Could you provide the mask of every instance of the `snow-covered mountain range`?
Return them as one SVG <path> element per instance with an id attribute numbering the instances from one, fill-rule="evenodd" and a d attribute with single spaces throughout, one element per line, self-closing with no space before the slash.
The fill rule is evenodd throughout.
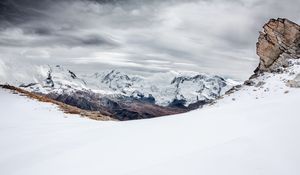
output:
<path id="1" fill-rule="evenodd" d="M 235 81 L 218 76 L 198 73 L 194 72 L 177 72 L 173 71 L 165 73 L 154 73 L 150 76 L 140 76 L 129 74 L 116 70 L 106 70 L 91 74 L 79 74 L 63 66 L 59 65 L 53 66 L 48 65 L 35 67 L 30 72 L 23 76 L 27 79 L 20 78 L 14 81 L 8 82 L 12 85 L 34 93 L 46 96 L 53 99 L 85 110 L 98 111 L 105 115 L 121 120 L 148 118 L 179 113 L 186 112 L 200 107 L 223 95 L 227 91 L 237 84 Z"/>
<path id="2" fill-rule="evenodd" d="M 173 72 L 156 74 L 150 77 L 133 76 L 116 70 L 105 71 L 96 73 L 91 75 L 79 75 L 72 71 L 61 66 L 57 65 L 58 66 L 45 66 L 40 68 L 40 74 L 34 75 L 33 76 L 32 82 L 21 83 L 19 86 L 31 91 L 34 92 L 46 94 L 51 93 L 57 93 L 61 94 L 66 93 L 71 93 L 77 91 L 89 91 L 104 95 L 118 95 L 140 99 L 146 98 L 161 106 L 167 106 L 176 101 L 180 101 L 186 107 L 199 101 L 211 100 L 223 94 L 234 85 L 234 81 L 227 80 L 219 76 L 214 76 L 192 72 L 185 72 L 181 73 Z"/>

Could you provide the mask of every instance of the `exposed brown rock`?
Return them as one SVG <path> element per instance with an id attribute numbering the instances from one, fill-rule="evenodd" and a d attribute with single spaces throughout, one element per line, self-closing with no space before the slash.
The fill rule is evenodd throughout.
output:
<path id="1" fill-rule="evenodd" d="M 287 59 L 298 59 L 300 56 L 300 26 L 297 24 L 290 21 L 286 19 L 279 18 L 277 19 L 271 19 L 268 23 L 263 26 L 263 30 L 260 34 L 257 44 L 257 53 L 260 58 L 260 62 L 258 67 L 255 71 L 256 73 L 260 72 L 269 71 L 274 71 L 280 67 L 284 67 L 288 66 Z"/>

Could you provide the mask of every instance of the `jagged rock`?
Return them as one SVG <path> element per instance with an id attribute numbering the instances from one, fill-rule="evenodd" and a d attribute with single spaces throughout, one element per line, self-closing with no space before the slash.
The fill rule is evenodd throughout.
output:
<path id="1" fill-rule="evenodd" d="M 54 82 L 52 78 L 52 71 L 51 68 L 48 72 L 48 75 L 44 82 L 44 87 L 52 87 L 53 89 L 54 85 Z"/>
<path id="2" fill-rule="evenodd" d="M 244 85 L 250 86 L 254 86 L 255 84 L 255 82 L 251 80 L 246 80 L 244 83 Z"/>
<path id="3" fill-rule="evenodd" d="M 77 78 L 76 74 L 73 72 L 69 70 L 68 73 L 69 71 L 70 75 L 73 79 Z"/>
<path id="4" fill-rule="evenodd" d="M 231 94 L 241 89 L 242 87 L 242 85 L 238 85 L 234 86 L 225 93 L 227 95 Z M 222 96 L 221 95 L 221 97 L 222 97 Z"/>
<path id="5" fill-rule="evenodd" d="M 255 73 L 267 71 L 272 72 L 279 70 L 281 70 L 277 68 L 284 67 L 288 67 L 288 59 L 296 59 L 300 57 L 300 26 L 292 21 L 285 19 L 280 18 L 276 19 L 271 19 L 268 23 L 263 26 L 263 30 L 260 34 L 257 44 L 257 53 L 260 58 L 260 62 L 258 67 L 255 71 Z"/>
<path id="6" fill-rule="evenodd" d="M 117 90 L 131 87 L 133 84 L 133 80 L 128 75 L 122 74 L 122 73 L 115 70 L 113 70 L 105 76 L 102 80 L 101 82 L 107 84 L 112 90 L 117 91 Z"/>
<path id="7" fill-rule="evenodd" d="M 298 75 L 292 80 L 288 80 L 286 84 L 287 86 L 295 88 L 300 88 L 300 74 L 296 74 Z"/>
<path id="8" fill-rule="evenodd" d="M 257 87 L 262 87 L 265 83 L 266 82 L 260 81 L 254 86 Z"/>
<path id="9" fill-rule="evenodd" d="M 24 84 L 19 85 L 19 87 L 26 88 L 36 85 L 38 83 L 32 83 L 26 84 L 22 83 Z"/>

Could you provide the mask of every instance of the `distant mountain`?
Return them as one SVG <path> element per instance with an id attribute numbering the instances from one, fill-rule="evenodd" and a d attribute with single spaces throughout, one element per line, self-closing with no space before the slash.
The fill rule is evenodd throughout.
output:
<path id="1" fill-rule="evenodd" d="M 48 66 L 43 67 L 41 73 L 32 76 L 32 82 L 16 84 L 20 87 L 28 91 L 44 95 L 56 100 L 87 110 L 101 111 L 102 113 L 121 120 L 155 117 L 165 115 L 184 112 L 198 108 L 222 95 L 231 88 L 234 84 L 232 80 L 225 79 L 219 76 L 214 76 L 205 74 L 201 74 L 193 72 L 172 72 L 156 74 L 149 77 L 144 77 L 131 75 L 115 70 L 105 71 L 96 73 L 89 75 L 81 75 L 60 65 Z M 17 81 L 22 82 L 22 80 Z"/>

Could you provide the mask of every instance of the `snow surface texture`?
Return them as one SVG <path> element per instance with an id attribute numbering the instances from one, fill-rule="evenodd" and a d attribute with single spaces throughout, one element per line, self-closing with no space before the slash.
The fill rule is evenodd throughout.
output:
<path id="1" fill-rule="evenodd" d="M 22 78 L 18 81 L 6 80 L 2 81 L 17 86 L 21 85 L 27 90 L 35 92 L 47 94 L 50 93 L 68 94 L 79 90 L 90 91 L 104 95 L 122 95 L 137 98 L 150 97 L 154 97 L 156 105 L 167 106 L 175 100 L 185 100 L 185 106 L 201 101 L 212 100 L 222 95 L 234 85 L 238 84 L 230 79 L 226 80 L 222 77 L 205 74 L 201 74 L 194 72 L 182 72 L 180 73 L 172 71 L 165 73 L 155 73 L 151 76 L 145 77 L 128 75 L 125 73 L 115 70 L 105 71 L 89 75 L 79 75 L 61 66 L 58 65 L 53 67 L 47 66 L 41 66 L 34 69 L 33 73 L 28 73 L 27 77 L 32 77 L 30 78 Z"/>
<path id="2" fill-rule="evenodd" d="M 210 175 L 280 175 L 284 174 L 295 175 L 300 175 L 300 127 L 299 105 L 300 101 L 300 89 L 287 87 L 286 82 L 295 78 L 300 72 L 300 65 L 295 65 L 289 71 L 282 74 L 266 73 L 262 76 L 254 79 L 256 86 L 244 86 L 238 91 L 225 96 L 215 104 L 198 110 L 183 114 L 145 120 L 122 122 L 101 122 L 64 114 L 53 105 L 37 102 L 1 89 L 0 94 L 1 113 L 0 118 L 0 174 L 11 175 L 24 175 L 53 174 L 64 175 L 68 174 L 141 175 L 164 175 L 168 174 L 177 175 L 197 175 L 201 174 Z"/>

